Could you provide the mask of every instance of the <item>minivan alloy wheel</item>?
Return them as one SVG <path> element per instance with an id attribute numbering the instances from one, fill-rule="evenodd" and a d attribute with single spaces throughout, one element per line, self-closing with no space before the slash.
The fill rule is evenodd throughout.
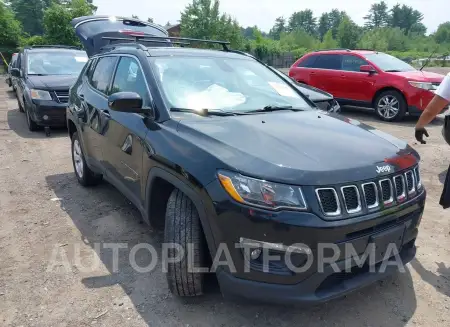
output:
<path id="1" fill-rule="evenodd" d="M 398 113 L 400 109 L 400 104 L 396 97 L 395 97 L 391 95 L 386 95 L 379 100 L 377 104 L 377 110 L 381 116 L 385 118 L 390 119 L 394 118 Z"/>
<path id="2" fill-rule="evenodd" d="M 74 140 L 73 150 L 73 154 L 75 169 L 77 174 L 79 178 L 83 178 L 84 169 L 83 164 L 83 153 L 82 153 L 80 144 L 78 140 Z"/>

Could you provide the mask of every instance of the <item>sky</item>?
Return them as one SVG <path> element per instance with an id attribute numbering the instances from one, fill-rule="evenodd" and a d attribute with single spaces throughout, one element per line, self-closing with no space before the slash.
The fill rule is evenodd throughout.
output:
<path id="1" fill-rule="evenodd" d="M 367 14 L 371 4 L 378 1 L 372 0 L 315 0 L 311 1 L 291 0 L 220 0 L 220 11 L 228 13 L 244 27 L 257 25 L 262 30 L 268 32 L 273 25 L 276 18 L 280 16 L 289 17 L 293 12 L 308 9 L 314 10 L 315 17 L 334 8 L 346 11 L 356 23 L 362 25 L 364 22 L 363 17 Z M 126 16 L 137 15 L 142 20 L 152 17 L 155 23 L 164 25 L 168 22 L 175 23 L 180 19 L 180 13 L 192 0 L 168 0 L 164 1 L 144 0 L 94 0 L 94 4 L 98 7 L 97 14 L 102 15 L 111 15 Z M 439 24 L 450 20 L 450 0 L 384 0 L 390 8 L 397 3 L 406 4 L 420 11 L 424 14 L 423 22 L 427 28 L 429 33 L 433 33 L 437 28 Z"/>

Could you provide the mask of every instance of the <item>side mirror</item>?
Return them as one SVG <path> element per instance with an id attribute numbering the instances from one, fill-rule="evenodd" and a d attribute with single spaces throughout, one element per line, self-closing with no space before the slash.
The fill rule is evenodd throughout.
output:
<path id="1" fill-rule="evenodd" d="M 12 68 L 11 71 L 11 75 L 15 77 L 21 77 L 21 74 L 19 69 L 17 68 Z"/>
<path id="2" fill-rule="evenodd" d="M 108 105 L 111 110 L 122 112 L 137 113 L 141 113 L 148 112 L 148 110 L 142 108 L 143 106 L 143 101 L 140 95 L 134 92 L 118 92 L 109 96 L 108 101 Z"/>
<path id="3" fill-rule="evenodd" d="M 376 73 L 376 70 L 370 65 L 361 65 L 360 68 L 360 72 L 364 72 L 367 73 L 372 74 Z"/>

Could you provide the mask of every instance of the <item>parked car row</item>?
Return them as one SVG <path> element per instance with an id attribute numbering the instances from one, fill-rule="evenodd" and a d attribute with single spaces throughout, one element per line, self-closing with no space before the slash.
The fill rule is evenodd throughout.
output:
<path id="1" fill-rule="evenodd" d="M 169 38 L 167 32 L 157 25 L 119 17 L 94 16 L 77 18 L 71 22 L 87 51 L 88 61 L 79 50 L 49 49 L 44 58 L 39 56 L 41 49 L 26 49 L 19 57 L 20 67 L 12 70 L 13 76 L 21 80 L 22 109 L 31 113 L 35 123 L 44 119 L 46 105 L 64 103 L 75 175 L 81 186 L 94 186 L 104 178 L 117 188 L 138 208 L 144 220 L 155 228 L 164 229 L 164 243 L 181 245 L 186 255 L 177 260 L 176 250 L 168 251 L 167 282 L 171 293 L 182 297 L 203 295 L 205 273 L 191 268 L 203 267 L 220 256 L 225 245 L 230 261 L 214 270 L 224 295 L 271 302 L 313 304 L 339 297 L 376 281 L 396 271 L 396 265 L 379 272 L 371 271 L 393 256 L 387 256 L 389 245 L 396 244 L 397 256 L 404 265 L 415 257 L 415 243 L 427 195 L 420 178 L 418 153 L 406 143 L 367 125 L 331 112 L 338 110 L 338 105 L 330 94 L 296 82 L 244 52 L 229 50 L 227 42 L 184 38 Z M 48 61 L 54 50 L 76 60 L 75 67 L 64 68 L 65 76 L 76 79 L 62 102 L 56 82 L 46 75 L 54 69 L 55 61 Z M 375 245 L 373 261 L 350 262 L 345 251 L 318 269 L 321 259 L 320 247 L 329 243 L 340 249 L 351 247 L 362 256 L 371 245 Z M 223 50 L 207 50 L 187 47 L 196 41 L 223 45 Z M 33 63 L 32 57 L 42 58 L 46 71 L 40 71 Z M 66 58 L 56 64 L 66 67 Z M 305 267 L 312 255 L 314 264 Z M 184 47 L 173 47 L 180 42 Z"/>

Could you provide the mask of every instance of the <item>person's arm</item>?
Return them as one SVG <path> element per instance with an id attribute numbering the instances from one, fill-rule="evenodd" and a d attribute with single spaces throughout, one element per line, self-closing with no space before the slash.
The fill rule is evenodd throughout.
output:
<path id="1" fill-rule="evenodd" d="M 444 79 L 435 93 L 436 94 L 426 108 L 420 117 L 415 127 L 415 138 L 421 143 L 425 145 L 424 136 L 429 136 L 425 126 L 431 122 L 450 102 L 450 72 Z"/>
<path id="2" fill-rule="evenodd" d="M 418 129 L 423 128 L 433 120 L 442 110 L 445 106 L 449 104 L 450 100 L 448 100 L 439 95 L 436 94 L 421 115 L 416 125 L 416 129 Z"/>

